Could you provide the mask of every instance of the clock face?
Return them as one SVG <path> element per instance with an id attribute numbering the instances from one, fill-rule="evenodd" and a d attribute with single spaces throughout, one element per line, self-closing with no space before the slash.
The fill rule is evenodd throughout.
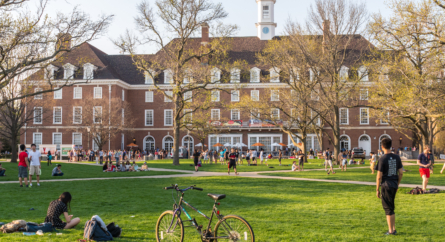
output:
<path id="1" fill-rule="evenodd" d="M 269 32 L 269 28 L 268 27 L 264 27 L 262 30 L 264 34 L 268 34 Z"/>

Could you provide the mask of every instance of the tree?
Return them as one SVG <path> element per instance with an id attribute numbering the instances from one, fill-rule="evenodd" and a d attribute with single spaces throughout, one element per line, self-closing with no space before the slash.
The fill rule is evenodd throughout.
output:
<path id="1" fill-rule="evenodd" d="M 374 107 L 382 119 L 386 119 L 391 125 L 398 127 L 400 131 L 406 134 L 412 131 L 420 137 L 422 149 L 427 145 L 432 149 L 434 138 L 437 134 L 445 129 L 443 122 L 445 118 L 445 104 L 442 99 L 445 95 L 445 82 L 443 70 L 445 66 L 443 49 L 440 38 L 434 33 L 443 33 L 445 29 L 443 25 L 445 18 L 440 8 L 431 1 L 425 0 L 420 2 L 393 0 L 389 5 L 393 12 L 392 16 L 387 19 L 378 14 L 374 15 L 370 24 L 369 30 L 379 48 L 389 50 L 379 55 L 378 59 L 373 60 L 370 65 L 377 80 L 372 89 L 370 105 Z"/>
<path id="2" fill-rule="evenodd" d="M 53 99 L 50 94 L 41 94 L 36 96 L 20 99 L 5 103 L 4 105 L 0 106 L 0 136 L 5 141 L 6 141 L 11 148 L 11 162 L 17 162 L 18 148 L 19 137 L 26 132 L 26 125 L 28 125 L 39 120 L 41 123 L 48 119 L 52 118 L 52 111 L 50 107 L 54 106 L 51 103 Z M 22 87 L 17 80 L 10 82 L 0 90 L 0 96 L 1 100 L 13 99 L 15 97 L 34 91 L 30 88 L 21 89 Z"/>
<path id="3" fill-rule="evenodd" d="M 114 139 L 117 135 L 130 132 L 134 125 L 131 110 L 129 103 L 118 98 L 104 99 L 106 98 L 97 99 L 91 97 L 87 98 L 83 98 L 77 107 L 81 107 L 70 112 L 69 116 L 69 120 L 72 120 L 74 126 L 70 129 L 74 132 L 82 133 L 83 137 L 87 136 L 91 138 L 101 151 L 108 142 Z"/>
<path id="4" fill-rule="evenodd" d="M 211 105 L 208 98 L 199 100 L 196 96 L 210 97 L 209 92 L 214 89 L 218 89 L 218 83 L 224 83 L 227 77 L 225 73 L 230 72 L 232 66 L 236 66 L 237 62 L 233 59 L 229 65 L 227 56 L 231 41 L 229 37 L 235 32 L 237 26 L 226 26 L 219 23 L 215 29 L 214 37 L 209 39 L 209 24 L 224 19 L 227 15 L 223 8 L 221 3 L 215 4 L 208 0 L 180 0 L 176 1 L 164 0 L 157 0 L 154 4 L 155 11 L 149 3 L 144 1 L 138 5 L 138 14 L 135 19 L 139 30 L 142 37 L 138 37 L 128 32 L 115 41 L 116 46 L 120 47 L 124 51 L 129 52 L 133 59 L 134 63 L 140 71 L 145 73 L 147 79 L 152 80 L 153 88 L 164 95 L 171 103 L 173 107 L 173 123 L 174 149 L 173 165 L 179 165 L 180 130 L 184 128 L 182 120 L 197 110 L 206 109 Z M 157 45 L 160 50 L 155 56 L 147 57 L 136 54 L 136 46 L 149 43 Z M 202 39 L 191 38 L 202 29 Z M 164 85 L 159 81 L 158 76 L 164 76 Z M 193 95 L 193 102 L 187 101 Z"/>
<path id="5" fill-rule="evenodd" d="M 71 51 L 83 43 L 93 40 L 102 35 L 106 30 L 112 19 L 113 15 L 101 15 L 97 21 L 92 21 L 87 14 L 81 11 L 76 7 L 68 14 L 59 13 L 53 18 L 47 17 L 46 10 L 49 0 L 39 0 L 37 8 L 35 12 L 31 12 L 28 7 L 29 0 L 0 0 L 0 89 L 7 87 L 9 83 L 15 80 L 19 77 L 23 80 L 23 75 L 29 76 L 35 74 L 33 79 L 28 82 L 24 81 L 21 85 L 33 85 L 37 79 L 44 80 L 46 88 L 36 92 L 29 92 L 16 95 L 7 99 L 3 100 L 2 104 L 56 90 L 73 84 L 69 77 L 62 81 L 55 82 L 51 75 L 46 75 L 50 63 L 64 58 L 63 54 Z"/>

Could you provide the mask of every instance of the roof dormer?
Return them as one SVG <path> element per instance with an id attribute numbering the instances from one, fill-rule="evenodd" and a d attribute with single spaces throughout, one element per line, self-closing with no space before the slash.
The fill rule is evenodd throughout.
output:
<path id="1" fill-rule="evenodd" d="M 59 70 L 59 68 L 51 64 L 49 65 L 45 68 L 44 76 L 45 80 L 50 80 L 54 79 L 55 75 L 55 72 Z"/>
<path id="2" fill-rule="evenodd" d="M 231 69 L 231 78 L 230 82 L 233 83 L 239 83 L 240 81 L 240 74 L 241 70 L 240 69 L 235 67 Z"/>
<path id="3" fill-rule="evenodd" d="M 75 72 L 78 68 L 75 66 L 69 63 L 68 63 L 64 65 L 63 64 L 64 72 L 64 79 L 74 79 L 74 76 Z"/>
<path id="4" fill-rule="evenodd" d="M 149 70 L 144 72 L 145 82 L 145 84 L 154 84 L 154 78 L 156 74 L 156 72 L 154 70 L 150 69 Z"/>
<path id="5" fill-rule="evenodd" d="M 260 82 L 260 80 L 261 70 L 259 68 L 255 67 L 253 67 L 250 71 L 250 82 L 252 82 L 256 83 Z"/>
<path id="6" fill-rule="evenodd" d="M 94 71 L 98 70 L 97 69 L 97 67 L 90 63 L 87 63 L 83 65 L 84 72 L 83 79 L 86 80 L 90 80 L 94 79 Z"/>
<path id="7" fill-rule="evenodd" d="M 167 84 L 172 84 L 173 82 L 173 71 L 171 69 L 168 69 L 164 70 L 164 83 Z"/>
<path id="8" fill-rule="evenodd" d="M 221 70 L 215 67 L 211 71 L 211 83 L 219 83 L 221 78 Z"/>
<path id="9" fill-rule="evenodd" d="M 270 69 L 270 82 L 280 82 L 280 69 L 278 68 L 274 67 Z"/>
<path id="10" fill-rule="evenodd" d="M 339 73 L 339 77 L 340 81 L 347 81 L 347 80 L 349 77 L 349 68 L 345 66 L 342 66 L 340 69 Z"/>

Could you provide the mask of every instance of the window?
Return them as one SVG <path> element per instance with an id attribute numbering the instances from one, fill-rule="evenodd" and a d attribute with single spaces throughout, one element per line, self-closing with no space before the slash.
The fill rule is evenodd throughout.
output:
<path id="1" fill-rule="evenodd" d="M 145 102 L 153 102 L 153 91 L 146 91 L 145 94 Z"/>
<path id="2" fill-rule="evenodd" d="M 270 6 L 267 5 L 263 6 L 263 18 L 265 19 L 270 18 L 270 14 L 269 7 Z"/>
<path id="3" fill-rule="evenodd" d="M 216 120 L 220 120 L 220 110 L 218 109 L 212 109 L 211 112 L 211 119 L 212 121 Z"/>
<path id="4" fill-rule="evenodd" d="M 173 92 L 171 91 L 165 91 L 164 102 L 172 102 Z"/>
<path id="5" fill-rule="evenodd" d="M 63 66 L 64 70 L 64 79 L 74 79 L 75 70 L 78 69 L 75 66 L 68 63 Z"/>
<path id="6" fill-rule="evenodd" d="M 94 77 L 94 71 L 98 68 L 93 65 L 89 63 L 87 63 L 83 65 L 84 70 L 84 74 L 83 79 L 86 80 L 92 80 Z"/>
<path id="7" fill-rule="evenodd" d="M 33 133 L 33 144 L 39 145 L 42 144 L 42 133 Z"/>
<path id="8" fill-rule="evenodd" d="M 318 126 L 320 126 L 321 125 L 321 121 L 319 116 L 318 115 L 315 111 L 311 110 L 311 119 L 312 119 L 314 124 Z"/>
<path id="9" fill-rule="evenodd" d="M 260 74 L 261 70 L 259 68 L 255 67 L 250 70 L 250 82 L 256 82 L 254 83 L 260 82 Z"/>
<path id="10" fill-rule="evenodd" d="M 349 75 L 349 68 L 345 66 L 342 66 L 340 69 L 339 73 L 339 77 L 340 81 L 346 81 L 348 79 Z"/>
<path id="11" fill-rule="evenodd" d="M 53 124 L 62 124 L 62 107 L 54 107 L 53 110 Z"/>
<path id="12" fill-rule="evenodd" d="M 172 70 L 168 69 L 164 71 L 164 83 L 167 84 L 172 84 L 173 82 L 173 74 Z"/>
<path id="13" fill-rule="evenodd" d="M 183 110 L 184 115 L 183 119 L 184 117 L 183 121 L 186 123 L 190 124 L 192 121 L 192 109 L 187 109 Z"/>
<path id="14" fill-rule="evenodd" d="M 276 68 L 271 68 L 270 71 L 270 82 L 280 82 L 280 69 Z"/>
<path id="15" fill-rule="evenodd" d="M 211 70 L 211 82 L 214 83 L 219 83 L 221 78 L 221 70 L 217 69 L 219 68 L 216 68 L 216 67 Z"/>
<path id="16" fill-rule="evenodd" d="M 73 133 L 72 137 L 72 141 L 74 145 L 82 145 L 82 133 Z"/>
<path id="17" fill-rule="evenodd" d="M 255 109 L 250 111 L 251 117 L 251 119 L 258 119 L 260 118 L 260 114 L 259 110 Z"/>
<path id="18" fill-rule="evenodd" d="M 300 73 L 299 68 L 294 67 L 289 69 L 291 70 L 289 71 L 290 75 L 290 81 L 293 82 L 296 80 L 300 80 Z"/>
<path id="19" fill-rule="evenodd" d="M 74 94 L 73 98 L 76 99 L 82 99 L 82 87 L 74 87 L 73 94 L 74 92 L 73 96 Z"/>
<path id="20" fill-rule="evenodd" d="M 187 102 L 192 102 L 192 91 L 188 91 L 184 93 L 184 100 Z"/>
<path id="21" fill-rule="evenodd" d="M 58 69 L 58 68 L 50 64 L 51 65 L 48 65 L 45 69 L 45 77 L 44 75 L 45 80 L 53 80 L 55 76 L 55 71 L 59 70 Z"/>
<path id="22" fill-rule="evenodd" d="M 40 94 L 34 95 L 34 99 L 43 99 L 43 94 L 41 93 Z M 34 93 L 43 92 L 42 91 L 44 90 L 41 88 L 35 88 Z"/>
<path id="23" fill-rule="evenodd" d="M 96 106 L 94 107 L 93 108 L 93 123 L 101 123 L 102 119 L 102 107 L 100 106 Z"/>
<path id="24" fill-rule="evenodd" d="M 319 94 L 317 90 L 313 90 L 312 92 L 311 90 L 311 100 L 316 101 L 320 100 L 319 99 Z"/>
<path id="25" fill-rule="evenodd" d="M 349 123 L 349 110 L 346 108 L 341 108 L 339 109 L 340 115 L 340 124 L 343 125 L 348 125 Z"/>
<path id="26" fill-rule="evenodd" d="M 233 102 L 237 102 L 239 101 L 240 91 L 238 90 L 232 90 L 231 93 L 231 101 Z"/>
<path id="27" fill-rule="evenodd" d="M 385 117 L 382 119 L 380 121 L 381 124 L 385 124 L 385 125 L 389 124 L 389 112 L 388 110 L 385 114 Z"/>
<path id="28" fill-rule="evenodd" d="M 271 101 L 279 101 L 279 90 L 271 90 Z"/>
<path id="29" fill-rule="evenodd" d="M 124 125 L 124 120 L 125 114 L 124 109 L 122 109 L 122 125 Z"/>
<path id="30" fill-rule="evenodd" d="M 122 90 L 122 101 L 125 101 L 125 90 Z"/>
<path id="31" fill-rule="evenodd" d="M 220 91 L 214 90 L 213 92 L 212 90 L 211 97 L 211 101 L 214 102 L 219 102 L 220 100 Z"/>
<path id="32" fill-rule="evenodd" d="M 259 90 L 251 90 L 251 100 L 254 101 L 259 101 Z"/>
<path id="33" fill-rule="evenodd" d="M 154 121 L 153 117 L 154 111 L 152 110 L 145 110 L 145 126 L 152 126 L 154 125 Z"/>
<path id="34" fill-rule="evenodd" d="M 360 108 L 360 124 L 369 124 L 369 109 L 367 108 Z"/>
<path id="35" fill-rule="evenodd" d="M 73 124 L 81 124 L 82 122 L 82 107 L 78 106 L 79 107 L 73 107 Z"/>
<path id="36" fill-rule="evenodd" d="M 34 118 L 33 123 L 36 124 L 42 124 L 42 116 L 43 108 L 41 107 L 34 107 Z"/>
<path id="37" fill-rule="evenodd" d="M 271 119 L 274 120 L 278 120 L 280 117 L 280 110 L 277 108 L 273 108 L 271 111 Z"/>
<path id="38" fill-rule="evenodd" d="M 184 78 L 183 83 L 186 84 L 187 84 L 193 81 L 192 71 L 190 69 L 186 69 L 188 70 L 185 70 L 184 74 Z"/>
<path id="39" fill-rule="evenodd" d="M 164 110 L 164 126 L 173 126 L 173 110 L 169 110 L 171 109 L 167 110 Z"/>
<path id="40" fill-rule="evenodd" d="M 358 76 L 359 77 L 361 81 L 369 81 L 368 71 L 366 67 L 364 66 L 362 66 L 357 70 Z"/>
<path id="41" fill-rule="evenodd" d="M 240 69 L 236 68 L 232 68 L 231 73 L 231 81 L 229 82 L 234 83 L 239 83 L 240 81 Z"/>
<path id="42" fill-rule="evenodd" d="M 102 87 L 94 87 L 94 98 L 97 99 L 101 99 L 102 97 Z"/>
<path id="43" fill-rule="evenodd" d="M 54 99 L 62 99 L 62 89 L 58 89 L 60 90 L 54 91 Z"/>
<path id="44" fill-rule="evenodd" d="M 231 120 L 240 120 L 240 111 L 236 109 L 232 109 L 234 110 L 231 110 Z"/>
<path id="45" fill-rule="evenodd" d="M 53 140 L 52 144 L 58 145 L 62 144 L 62 133 L 53 133 Z"/>
<path id="46" fill-rule="evenodd" d="M 154 84 L 153 78 L 155 74 L 155 72 L 154 71 L 150 69 L 149 71 L 145 71 L 144 76 L 145 74 L 145 84 Z"/>
<path id="47" fill-rule="evenodd" d="M 360 89 L 360 100 L 368 100 L 368 89 Z"/>

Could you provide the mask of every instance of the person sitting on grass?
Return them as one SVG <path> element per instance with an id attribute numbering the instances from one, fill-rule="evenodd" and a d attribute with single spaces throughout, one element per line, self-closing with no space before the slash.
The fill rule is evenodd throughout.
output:
<path id="1" fill-rule="evenodd" d="M 141 171 L 149 171 L 148 168 L 147 162 L 143 162 L 145 163 L 141 166 Z"/>
<path id="2" fill-rule="evenodd" d="M 7 169 L 3 168 L 1 162 L 0 164 L 0 176 L 7 176 L 5 174 L 6 170 Z"/>
<path id="3" fill-rule="evenodd" d="M 70 204 L 72 197 L 69 192 L 65 192 L 60 195 L 58 200 L 53 200 L 55 201 L 50 202 L 49 207 L 47 211 L 47 215 L 44 222 L 51 223 L 54 228 L 59 229 L 68 229 L 73 228 L 80 223 L 80 219 L 76 218 L 72 219 L 73 215 L 68 215 L 68 208 L 71 212 Z M 64 222 L 59 218 L 62 214 L 64 215 L 66 222 Z"/>
<path id="4" fill-rule="evenodd" d="M 52 176 L 63 176 L 64 174 L 61 170 L 61 164 L 58 164 L 52 171 Z"/>
<path id="5" fill-rule="evenodd" d="M 125 162 L 123 162 L 117 167 L 117 171 L 120 172 L 126 172 L 127 170 L 125 164 Z"/>
<path id="6" fill-rule="evenodd" d="M 299 165 L 298 167 L 299 171 L 304 171 L 304 155 L 302 154 L 300 154 L 299 159 Z"/>
<path id="7" fill-rule="evenodd" d="M 296 161 L 293 161 L 292 167 L 292 171 L 296 171 L 300 169 L 299 168 L 296 163 Z"/>
<path id="8" fill-rule="evenodd" d="M 138 170 L 138 167 L 136 163 L 135 162 L 134 160 L 133 163 L 133 164 L 129 166 L 128 171 L 133 171 L 133 172 Z"/>
<path id="9" fill-rule="evenodd" d="M 109 172 L 115 172 L 116 170 L 116 166 L 115 166 L 111 163 L 109 163 L 109 164 L 106 171 Z"/>
<path id="10" fill-rule="evenodd" d="M 127 161 L 125 165 L 126 170 L 129 171 L 132 166 L 130 162 L 131 161 Z"/>

